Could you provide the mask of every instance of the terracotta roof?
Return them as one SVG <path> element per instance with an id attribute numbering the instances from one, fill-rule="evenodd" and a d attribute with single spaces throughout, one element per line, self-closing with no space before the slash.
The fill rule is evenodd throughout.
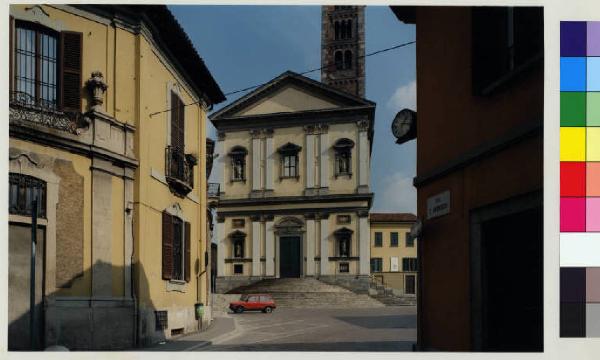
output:
<path id="1" fill-rule="evenodd" d="M 370 213 L 369 218 L 371 222 L 415 222 L 417 219 L 416 215 L 409 213 Z"/>

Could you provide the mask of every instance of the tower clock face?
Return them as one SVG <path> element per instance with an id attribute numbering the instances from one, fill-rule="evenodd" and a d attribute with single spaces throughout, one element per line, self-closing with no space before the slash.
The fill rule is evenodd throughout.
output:
<path id="1" fill-rule="evenodd" d="M 400 138 L 408 134 L 411 129 L 414 119 L 414 112 L 408 109 L 403 109 L 397 114 L 392 123 L 391 129 L 393 134 L 396 138 Z"/>

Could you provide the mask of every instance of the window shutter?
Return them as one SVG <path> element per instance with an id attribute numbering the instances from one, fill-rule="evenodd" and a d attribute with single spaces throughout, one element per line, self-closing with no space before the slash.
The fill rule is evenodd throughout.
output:
<path id="1" fill-rule="evenodd" d="M 191 243 L 190 239 L 191 227 L 189 222 L 185 222 L 184 235 L 184 254 L 185 252 L 184 260 L 184 278 L 186 282 L 190 282 L 191 264 Z"/>
<path id="2" fill-rule="evenodd" d="M 168 280 L 172 278 L 173 272 L 173 223 L 172 216 L 164 210 L 162 216 L 162 278 Z"/>
<path id="3" fill-rule="evenodd" d="M 11 15 L 9 18 L 9 91 L 13 91 L 13 70 L 14 64 L 13 66 L 14 56 L 13 42 L 14 26 L 14 19 Z"/>
<path id="4" fill-rule="evenodd" d="M 171 146 L 176 147 L 183 151 L 184 149 L 184 110 L 183 103 L 179 97 L 173 92 L 171 94 Z"/>
<path id="5" fill-rule="evenodd" d="M 61 94 L 61 101 L 62 109 L 66 111 L 81 111 L 81 101 L 82 43 L 82 33 L 67 31 L 61 32 L 61 49 L 60 53 L 61 69 L 61 80 L 60 84 Z"/>

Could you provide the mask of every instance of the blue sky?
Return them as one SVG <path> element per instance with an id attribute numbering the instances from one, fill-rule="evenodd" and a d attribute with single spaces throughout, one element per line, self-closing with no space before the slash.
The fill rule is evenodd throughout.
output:
<path id="1" fill-rule="evenodd" d="M 188 35 L 222 89 L 225 93 L 266 82 L 287 70 L 299 72 L 320 67 L 321 9 L 317 6 L 215 6 L 197 5 L 191 6 L 173 5 L 169 7 Z M 390 129 L 391 122 L 397 111 L 405 107 L 416 109 L 415 78 L 415 45 L 406 47 L 366 58 L 366 97 L 377 103 L 375 123 L 375 136 L 371 164 L 371 185 L 376 197 L 371 211 L 400 212 L 416 212 L 416 192 L 411 183 L 416 171 L 416 141 L 401 145 L 396 145 Z M 415 39 L 415 27 L 399 22 L 388 7 L 368 6 L 366 10 L 366 53 L 386 48 Z M 245 94 L 241 93 L 228 97 L 226 102 L 215 107 L 216 110 Z M 209 136 L 215 138 L 214 128 L 209 124 Z M 309 75 L 319 81 L 320 72 Z"/>

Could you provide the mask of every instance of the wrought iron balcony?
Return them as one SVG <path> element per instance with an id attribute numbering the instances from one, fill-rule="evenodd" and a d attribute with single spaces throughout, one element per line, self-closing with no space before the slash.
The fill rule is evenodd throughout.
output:
<path id="1" fill-rule="evenodd" d="M 208 198 L 218 198 L 220 194 L 220 184 L 218 183 L 208 183 L 208 191 L 207 189 L 208 194 Z"/>
<path id="2" fill-rule="evenodd" d="M 193 188 L 194 180 L 193 169 L 197 162 L 194 156 L 190 154 L 184 154 L 183 150 L 177 147 L 167 146 L 165 155 L 166 162 L 165 167 L 166 171 L 166 180 L 173 191 L 177 194 L 183 196 L 187 195 Z"/>
<path id="3" fill-rule="evenodd" d="M 16 122 L 27 122 L 34 123 L 53 128 L 77 134 L 79 128 L 84 127 L 82 114 L 77 112 L 64 112 L 59 109 L 56 102 L 38 98 L 27 93 L 18 91 L 14 91 L 10 93 L 9 106 L 9 118 L 11 123 Z"/>

